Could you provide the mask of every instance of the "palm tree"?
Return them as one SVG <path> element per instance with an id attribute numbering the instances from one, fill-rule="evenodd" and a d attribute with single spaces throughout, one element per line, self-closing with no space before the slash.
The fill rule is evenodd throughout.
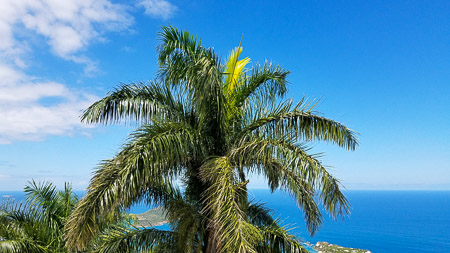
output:
<path id="1" fill-rule="evenodd" d="M 22 202 L 18 202 L 12 199 L 6 199 L 0 206 L 0 252 L 9 253 L 21 253 L 28 252 L 33 253 L 46 252 L 51 253 L 69 252 L 65 246 L 64 229 L 65 222 L 78 202 L 78 196 L 74 193 L 70 184 L 66 182 L 63 190 L 57 190 L 55 185 L 50 182 L 37 183 L 33 180 L 28 183 L 24 189 L 26 201 Z M 102 236 L 110 236 L 115 230 L 137 229 L 131 225 L 135 220 L 135 216 L 122 213 L 117 222 L 113 224 L 101 223 Z M 103 237 L 99 236 L 89 245 L 89 252 L 97 250 L 103 241 Z"/>
<path id="2" fill-rule="evenodd" d="M 0 252 L 9 252 L 13 253 L 20 252 L 66 252 L 64 238 L 63 234 L 65 221 L 74 208 L 78 200 L 77 196 L 73 192 L 70 184 L 66 183 L 63 190 L 57 191 L 55 186 L 49 182 L 37 184 L 35 181 L 31 181 L 25 188 L 26 198 L 26 202 L 18 202 L 11 200 L 5 201 L 0 207 L 0 239 Z"/>
<path id="3" fill-rule="evenodd" d="M 159 35 L 162 44 L 158 47 L 160 67 L 157 80 L 146 83 L 122 85 L 89 107 L 82 116 L 82 121 L 93 124 L 98 123 L 108 124 L 135 121 L 140 125 L 114 158 L 102 162 L 91 180 L 87 194 L 76 207 L 66 226 L 69 249 L 83 250 L 100 230 L 98 225 L 101 220 L 113 220 L 117 213 L 140 201 L 145 201 L 150 205 L 161 205 L 165 208 L 173 231 L 146 229 L 119 231 L 112 236 L 104 236 L 104 252 L 114 252 L 119 249 L 140 252 L 300 252 L 304 250 L 298 240 L 277 220 L 273 219 L 269 210 L 247 198 L 248 177 L 250 173 L 264 175 L 272 191 L 281 190 L 289 193 L 303 211 L 307 227 L 312 235 L 316 232 L 323 219 L 319 206 L 319 202 L 332 218 L 349 214 L 349 204 L 340 189 L 340 184 L 323 166 L 316 155 L 308 153 L 310 141 L 326 141 L 352 151 L 359 145 L 354 131 L 337 122 L 318 115 L 313 111 L 316 104 L 304 98 L 298 103 L 283 99 L 287 90 L 286 78 L 289 72 L 269 62 L 246 69 L 250 59 L 239 59 L 243 47 L 233 49 L 223 65 L 213 49 L 202 46 L 201 41 L 187 32 L 170 27 L 163 27 Z M 182 182 L 184 192 L 180 192 L 175 182 Z"/>

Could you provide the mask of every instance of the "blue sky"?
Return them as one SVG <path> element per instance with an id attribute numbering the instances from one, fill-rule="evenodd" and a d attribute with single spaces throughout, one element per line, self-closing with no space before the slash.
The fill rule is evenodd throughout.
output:
<path id="1" fill-rule="evenodd" d="M 156 58 L 157 34 L 161 25 L 171 24 L 199 35 L 204 45 L 213 46 L 223 57 L 237 45 L 244 34 L 243 55 L 251 58 L 253 63 L 271 60 L 291 71 L 289 97 L 298 100 L 304 96 L 321 100 L 317 110 L 327 117 L 340 121 L 360 133 L 360 146 L 357 151 L 349 152 L 327 144 L 314 144 L 314 152 L 327 152 L 323 161 L 348 189 L 450 189 L 450 5 L 448 1 L 198 1 L 137 0 L 133 1 L 93 0 L 76 1 L 27 0 L 3 0 L 0 9 L 0 149 L 0 190 L 21 190 L 28 179 L 50 180 L 61 186 L 64 181 L 71 181 L 77 190 L 85 188 L 97 163 L 113 156 L 134 126 L 90 126 L 79 123 L 79 112 L 119 84 L 154 79 L 157 68 Z M 255 177 L 251 187 L 264 187 L 263 181 Z"/>

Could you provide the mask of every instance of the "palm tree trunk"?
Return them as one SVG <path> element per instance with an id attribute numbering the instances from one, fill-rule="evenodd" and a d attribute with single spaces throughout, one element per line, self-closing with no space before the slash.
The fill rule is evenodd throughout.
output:
<path id="1" fill-rule="evenodd" d="M 221 252 L 221 246 L 217 236 L 217 226 L 213 221 L 208 230 L 207 235 L 206 241 L 205 239 L 206 244 L 206 248 L 205 252 L 208 253 L 217 253 Z"/>
<path id="2" fill-rule="evenodd" d="M 186 197 L 191 201 L 196 202 L 199 206 L 199 211 L 201 211 L 203 207 L 203 198 L 202 200 L 203 192 L 209 187 L 200 179 L 199 172 L 200 162 L 194 160 L 190 162 L 189 167 L 188 174 L 188 178 L 186 182 L 186 186 L 185 193 Z M 220 252 L 219 240 L 217 238 L 217 226 L 212 223 L 207 225 L 208 227 L 205 228 L 206 233 L 203 239 L 203 243 L 202 252 L 211 253 L 216 253 Z"/>

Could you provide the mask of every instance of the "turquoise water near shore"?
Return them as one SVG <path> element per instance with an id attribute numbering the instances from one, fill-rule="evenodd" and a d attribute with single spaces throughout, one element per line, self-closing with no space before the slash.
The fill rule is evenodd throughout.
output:
<path id="1" fill-rule="evenodd" d="M 446 252 L 450 252 L 450 191 L 350 191 L 344 192 L 352 205 L 352 215 L 344 220 L 333 221 L 326 216 L 323 225 L 315 236 L 309 236 L 305 228 L 301 211 L 297 208 L 295 202 L 286 194 L 279 192 L 272 194 L 267 190 L 250 190 L 250 199 L 254 198 L 264 203 L 274 211 L 274 215 L 284 220 L 284 224 L 292 224 L 296 227 L 292 230 L 296 235 L 313 244 L 318 241 L 325 241 L 347 247 L 367 249 L 373 252 L 391 253 L 404 252 Z M 23 192 L 0 192 L 0 196 L 9 195 L 19 200 L 23 199 Z M 149 208 L 141 204 L 133 207 L 129 210 L 134 213 L 141 213 Z"/>

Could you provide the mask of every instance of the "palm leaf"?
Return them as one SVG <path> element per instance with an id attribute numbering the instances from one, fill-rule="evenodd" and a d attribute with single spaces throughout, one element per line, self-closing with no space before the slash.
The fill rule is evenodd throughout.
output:
<path id="1" fill-rule="evenodd" d="M 307 253 L 310 251 L 307 251 L 296 237 L 290 234 L 290 229 L 279 225 L 280 221 L 276 219 L 272 224 L 260 227 L 262 234 L 264 239 L 262 244 L 258 246 L 258 252 L 263 253 L 281 252 L 284 253 Z"/>
<path id="2" fill-rule="evenodd" d="M 113 219 L 122 210 L 143 199 L 147 199 L 149 203 L 161 204 L 171 198 L 175 190 L 172 184 L 172 177 L 180 173 L 181 167 L 194 152 L 195 141 L 194 134 L 189 132 L 190 128 L 185 124 L 179 124 L 175 127 L 176 123 L 168 123 L 164 124 L 146 125 L 134 133 L 130 141 L 114 159 L 104 162 L 97 171 L 90 183 L 87 194 L 80 202 L 66 225 L 68 232 L 67 236 L 69 239 L 68 244 L 69 248 L 85 249 L 90 241 L 101 228 L 98 220 L 102 214 L 108 214 L 107 219 Z"/>
<path id="3" fill-rule="evenodd" d="M 236 177 L 234 168 L 227 157 L 218 157 L 212 158 L 202 166 L 201 173 L 202 178 L 205 182 L 209 182 L 211 185 L 205 192 L 204 196 L 205 206 L 204 212 L 210 215 L 212 222 L 208 225 L 216 234 L 219 240 L 219 244 L 222 248 L 224 252 L 256 252 L 254 245 L 263 238 L 257 228 L 248 222 L 246 215 L 239 204 L 240 195 L 246 194 L 246 191 L 242 191 L 242 184 L 236 184 Z"/>
<path id="4" fill-rule="evenodd" d="M 233 161 L 246 167 L 251 170 L 257 169 L 266 176 L 271 189 L 274 190 L 280 187 L 291 194 L 303 210 L 310 234 L 314 234 L 322 223 L 322 217 L 315 200 L 315 195 L 316 191 L 320 193 L 320 198 L 327 212 L 334 217 L 348 215 L 349 213 L 349 207 L 348 202 L 340 190 L 339 183 L 335 178 L 330 175 L 314 155 L 309 155 L 304 147 L 292 144 L 293 138 L 285 137 L 274 138 L 260 138 L 245 142 L 231 151 L 230 156 Z"/>
<path id="5" fill-rule="evenodd" d="M 236 87 L 238 87 L 244 67 L 249 63 L 250 63 L 250 58 L 247 57 L 239 61 L 239 57 L 242 51 L 242 47 L 239 46 L 231 51 L 226 62 L 226 66 L 225 73 L 226 75 L 224 85 L 225 83 L 225 89 L 229 91 L 229 92 L 233 91 Z"/>
<path id="6" fill-rule="evenodd" d="M 112 253 L 121 252 L 125 253 L 130 252 L 154 252 L 160 244 L 173 244 L 173 232 L 154 229 L 150 228 L 151 229 L 143 228 L 145 229 L 133 228 L 126 228 L 118 226 L 109 229 L 103 232 L 94 246 L 91 252 L 106 253 Z"/>
<path id="7" fill-rule="evenodd" d="M 287 90 L 287 82 L 286 80 L 287 76 L 290 72 L 284 69 L 280 66 L 276 66 L 271 62 L 266 61 L 262 67 L 260 65 L 256 65 L 253 67 L 249 76 L 246 75 L 242 78 L 246 81 L 242 85 L 235 90 L 234 96 L 235 104 L 240 107 L 251 97 L 264 100 L 275 101 L 275 98 L 284 96 Z"/>
<path id="8" fill-rule="evenodd" d="M 358 140 L 355 132 L 338 122 L 314 114 L 313 109 L 316 104 L 312 104 L 303 98 L 299 103 L 294 106 L 291 100 L 280 104 L 266 111 L 262 108 L 253 115 L 248 115 L 248 122 L 240 134 L 241 136 L 246 134 L 257 133 L 261 135 L 271 136 L 290 135 L 295 134 L 297 138 L 306 141 L 310 141 L 317 140 L 330 142 L 353 151 L 358 145 Z"/>
<path id="9" fill-rule="evenodd" d="M 96 102 L 83 112 L 81 120 L 87 123 L 117 123 L 121 121 L 129 121 L 148 122 L 152 119 L 161 120 L 179 118 L 185 115 L 185 108 L 174 98 L 170 89 L 166 86 L 156 82 L 150 82 L 146 85 L 140 84 L 121 85 L 104 98 Z"/>

